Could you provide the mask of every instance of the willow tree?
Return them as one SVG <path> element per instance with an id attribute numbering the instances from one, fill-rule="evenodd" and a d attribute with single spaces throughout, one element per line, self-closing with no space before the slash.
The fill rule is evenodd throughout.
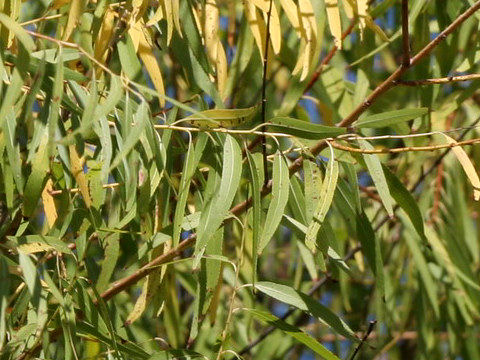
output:
<path id="1" fill-rule="evenodd" d="M 480 359 L 479 343 L 480 293 L 479 207 L 480 183 L 474 164 L 480 160 L 478 128 L 480 110 L 479 39 L 480 1 L 372 0 L 138 0 L 118 2 L 108 0 L 1 1 L 0 28 L 0 359 L 144 359 L 203 358 L 216 359 L 354 358 L 425 359 L 449 358 Z"/>

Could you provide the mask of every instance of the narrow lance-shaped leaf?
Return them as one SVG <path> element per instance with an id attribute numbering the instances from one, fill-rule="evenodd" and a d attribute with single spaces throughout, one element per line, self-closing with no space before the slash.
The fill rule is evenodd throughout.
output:
<path id="1" fill-rule="evenodd" d="M 257 106 L 243 109 L 214 109 L 198 112 L 178 121 L 178 123 L 186 122 L 192 125 L 202 128 L 215 128 L 222 127 L 227 128 L 239 126 L 250 121 L 258 108 Z"/>
<path id="2" fill-rule="evenodd" d="M 260 242 L 262 209 L 261 208 L 261 188 L 263 181 L 263 172 L 261 166 L 261 158 L 259 153 L 251 154 L 247 149 L 246 151 L 250 174 L 252 192 L 251 196 L 253 200 L 252 213 L 253 222 L 252 231 L 252 235 L 253 243 L 252 247 L 253 267 L 253 276 L 252 283 L 254 283 L 256 279 L 256 275 L 258 258 L 258 246 Z"/>
<path id="3" fill-rule="evenodd" d="M 453 146 L 452 151 L 457 158 L 471 183 L 474 189 L 473 193 L 475 201 L 480 201 L 480 179 L 478 175 L 472 162 L 463 148 L 459 146 Z M 450 144 L 458 144 L 455 140 L 447 135 L 442 133 L 446 140 Z"/>
<path id="4" fill-rule="evenodd" d="M 271 314 L 266 312 L 254 309 L 244 309 L 254 316 L 257 319 L 286 333 L 288 335 L 292 337 L 306 346 L 311 350 L 326 360 L 340 360 L 339 358 L 328 350 L 320 343 L 309 335 L 298 328 L 292 325 L 291 325 Z"/>
<path id="5" fill-rule="evenodd" d="M 376 187 L 379 195 L 386 210 L 389 216 L 393 218 L 393 212 L 392 199 L 383 170 L 381 162 L 376 154 L 362 154 L 369 172 Z M 362 149 L 371 150 L 374 148 L 365 140 L 359 140 L 359 144 Z"/>
<path id="6" fill-rule="evenodd" d="M 23 214 L 28 217 L 33 215 L 44 187 L 49 166 L 47 147 L 48 140 L 48 136 L 43 136 L 32 163 L 32 170 L 25 186 L 23 208 Z"/>
<path id="7" fill-rule="evenodd" d="M 255 288 L 267 295 L 272 297 L 289 305 L 296 307 L 301 310 L 309 312 L 312 316 L 317 318 L 338 333 L 354 341 L 358 341 L 358 339 L 350 328 L 345 322 L 329 309 L 321 304 L 310 296 L 285 285 L 262 281 L 255 284 Z"/>
<path id="8" fill-rule="evenodd" d="M 148 122 L 148 110 L 146 102 L 142 102 L 138 108 L 137 112 L 134 117 L 134 123 L 124 142 L 122 147 L 115 157 L 109 169 L 112 170 L 118 166 L 125 158 L 130 152 L 133 148 L 140 140 L 140 136 L 144 130 Z"/>
<path id="9" fill-rule="evenodd" d="M 242 170 L 242 159 L 241 150 L 236 140 L 231 136 L 227 134 L 224 144 L 223 159 L 223 167 L 220 185 L 213 198 L 202 212 L 201 218 L 197 232 L 197 239 L 195 253 L 194 268 L 198 267 L 202 255 L 209 240 L 215 232 L 221 225 L 226 216 L 235 196 L 240 181 Z"/>
<path id="10" fill-rule="evenodd" d="M 423 217 L 418 206 L 417 202 L 409 191 L 405 187 L 399 179 L 389 170 L 387 166 L 382 165 L 383 169 L 388 185 L 391 194 L 393 198 L 397 203 L 405 212 L 408 216 L 419 236 L 423 239 L 425 239 L 424 226 Z"/>
<path id="11" fill-rule="evenodd" d="M 301 120 L 287 117 L 275 117 L 269 120 L 270 125 L 267 129 L 271 132 L 275 132 L 282 133 L 305 139 L 319 140 L 331 137 L 335 137 L 345 133 L 347 129 L 343 128 L 316 124 Z"/>
<path id="12" fill-rule="evenodd" d="M 339 169 L 338 164 L 335 160 L 333 151 L 330 147 L 330 158 L 328 163 L 324 181 L 321 188 L 319 197 L 320 199 L 318 203 L 311 222 L 308 227 L 305 239 L 305 244 L 314 254 L 317 250 L 316 240 L 318 232 L 320 229 L 327 213 L 331 205 L 336 187 L 338 178 Z"/>
<path id="13" fill-rule="evenodd" d="M 358 128 L 376 128 L 387 127 L 402 122 L 409 121 L 424 115 L 428 113 L 428 108 L 414 108 L 412 109 L 406 109 L 391 111 L 386 112 L 363 117 L 356 121 L 353 125 Z"/>
<path id="14" fill-rule="evenodd" d="M 263 230 L 260 239 L 257 250 L 258 254 L 261 254 L 275 232 L 282 218 L 286 204 L 287 204 L 289 195 L 289 172 L 288 167 L 281 153 L 277 151 L 273 165 L 273 174 L 272 197 L 266 217 Z"/>

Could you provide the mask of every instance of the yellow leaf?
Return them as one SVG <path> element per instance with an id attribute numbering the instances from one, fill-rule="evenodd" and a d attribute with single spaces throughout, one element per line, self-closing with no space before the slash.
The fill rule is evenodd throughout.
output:
<path id="1" fill-rule="evenodd" d="M 80 18 L 84 11 L 84 7 L 87 0 L 72 0 L 71 3 L 67 22 L 62 38 L 64 41 L 68 41 L 72 34 L 74 29 L 77 27 Z"/>
<path id="2" fill-rule="evenodd" d="M 28 243 L 22 244 L 17 247 L 17 250 L 25 254 L 38 253 L 38 252 L 51 251 L 55 250 L 55 247 L 52 246 L 48 244 L 39 242 L 31 242 L 33 243 Z"/>
<path id="3" fill-rule="evenodd" d="M 108 47 L 110 43 L 113 34 L 115 17 L 115 11 L 109 8 L 107 8 L 105 12 L 101 26 L 95 43 L 94 56 L 96 59 L 102 63 L 105 63 L 107 59 L 109 50 Z"/>
<path id="4" fill-rule="evenodd" d="M 155 88 L 159 94 L 159 101 L 161 106 L 165 107 L 165 92 L 163 80 L 158 63 L 153 53 L 153 46 L 151 38 L 143 22 L 141 20 L 128 30 L 134 44 L 137 44 L 137 51 L 150 77 Z"/>
<path id="5" fill-rule="evenodd" d="M 474 197 L 475 201 L 480 201 L 480 179 L 475 169 L 473 164 L 466 153 L 461 146 L 455 146 L 451 148 L 453 152 L 462 166 L 469 180 L 474 188 Z M 457 144 L 457 141 L 445 134 L 442 134 L 445 138 L 449 144 Z"/>
<path id="6" fill-rule="evenodd" d="M 264 53 L 266 37 L 265 38 L 266 30 L 265 24 L 259 15 L 255 6 L 251 1 L 245 1 L 244 4 L 245 10 L 245 14 L 251 30 L 260 53 L 261 58 L 264 59 Z"/>
<path id="7" fill-rule="evenodd" d="M 279 16 L 276 6 L 274 1 L 272 4 L 272 9 L 270 19 L 270 35 L 272 47 L 276 55 L 280 52 L 281 44 L 281 28 Z M 263 12 L 265 25 L 268 20 L 268 13 L 270 6 L 270 0 L 248 0 L 257 7 Z"/>
<path id="8" fill-rule="evenodd" d="M 219 10 L 218 6 L 214 0 L 207 0 L 205 4 L 205 18 L 204 33 L 205 45 L 207 50 L 207 54 L 211 62 L 215 63 L 217 59 L 217 44 L 219 43 L 218 34 L 219 14 Z"/>
<path id="9" fill-rule="evenodd" d="M 366 27 L 366 23 L 368 4 L 368 0 L 357 0 L 357 8 L 360 24 L 360 29 L 362 30 L 361 35 L 362 37 L 363 35 L 363 31 Z"/>
<path id="10" fill-rule="evenodd" d="M 334 38 L 334 42 L 338 49 L 342 49 L 342 40 L 341 42 L 342 32 L 340 14 L 337 0 L 325 0 L 328 21 L 331 32 Z"/>
<path id="11" fill-rule="evenodd" d="M 221 42 L 218 39 L 217 47 L 216 70 L 218 90 L 222 99 L 225 100 L 225 92 L 228 75 L 227 71 L 227 61 L 226 54 Z"/>
<path id="12" fill-rule="evenodd" d="M 45 187 L 42 193 L 42 199 L 45 213 L 49 227 L 52 228 L 58 216 L 55 204 L 54 199 L 50 192 L 53 190 L 53 183 L 51 179 L 48 179 L 46 183 Z"/>
<path id="13" fill-rule="evenodd" d="M 70 161 L 71 171 L 77 183 L 85 203 L 87 207 L 90 207 L 92 202 L 88 186 L 88 182 L 86 177 L 83 171 L 83 160 L 79 156 L 76 150 L 75 145 L 70 145 L 69 147 L 70 157 Z"/>

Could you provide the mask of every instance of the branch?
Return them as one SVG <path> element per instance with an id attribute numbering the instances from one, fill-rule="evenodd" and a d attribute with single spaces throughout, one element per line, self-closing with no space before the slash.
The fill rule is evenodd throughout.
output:
<path id="1" fill-rule="evenodd" d="M 355 148 L 347 146 L 342 145 L 334 141 L 328 141 L 332 146 L 337 149 L 350 152 L 366 154 L 376 154 L 399 153 L 404 152 L 427 151 L 432 151 L 442 149 L 451 148 L 459 146 L 473 145 L 474 144 L 480 143 L 480 138 L 471 139 L 459 142 L 447 144 L 443 144 L 427 146 L 409 147 L 393 148 L 371 149 L 365 149 Z"/>
<path id="2" fill-rule="evenodd" d="M 262 124 L 266 124 L 266 108 L 267 102 L 266 95 L 267 75 L 268 61 L 268 57 L 270 37 L 270 25 L 272 8 L 273 4 L 273 0 L 270 0 L 268 13 L 267 15 L 266 36 L 265 49 L 263 63 L 262 93 L 261 118 Z M 263 161 L 264 179 L 264 185 L 268 184 L 268 174 L 267 151 L 266 136 L 262 134 L 261 138 L 262 148 Z M 263 131 L 266 132 L 266 127 L 264 127 Z"/>
<path id="3" fill-rule="evenodd" d="M 194 245 L 196 238 L 196 234 L 192 234 L 186 240 L 182 241 L 179 245 L 168 252 L 156 258 L 129 276 L 114 283 L 112 287 L 103 293 L 101 297 L 106 300 L 110 299 L 111 297 L 134 284 L 154 270 L 156 266 L 163 264 L 180 255 L 182 251 Z M 358 107 L 347 117 L 342 120 L 338 125 L 340 127 L 346 127 L 352 124 L 358 117 L 362 113 L 382 94 L 390 88 L 394 83 L 406 70 L 404 67 L 400 66 L 394 73 L 373 91 L 363 104 Z M 480 8 L 480 0 L 461 15 L 436 38 L 420 51 L 411 61 L 411 65 L 415 64 L 425 57 L 443 40 L 477 10 Z M 236 215 L 243 213 L 252 203 L 252 197 L 238 204 L 230 209 L 230 212 Z M 290 165 L 289 170 L 291 174 L 296 173 L 302 166 L 304 158 L 300 156 Z M 315 156 L 319 154 L 326 146 L 326 141 L 320 141 L 310 149 L 311 153 Z M 272 188 L 272 182 L 271 180 L 262 188 L 261 195 L 264 196 L 271 192 Z"/>
<path id="4" fill-rule="evenodd" d="M 410 53 L 409 34 L 408 11 L 408 0 L 402 0 L 402 41 L 403 49 L 402 66 L 406 68 L 410 67 Z"/>
<path id="5" fill-rule="evenodd" d="M 445 29 L 433 40 L 429 43 L 418 53 L 411 59 L 409 68 L 402 65 L 370 94 L 365 101 L 354 109 L 353 112 L 341 121 L 338 126 L 343 127 L 347 127 L 351 124 L 376 101 L 378 97 L 390 89 L 401 76 L 410 68 L 415 65 L 423 59 L 442 41 L 451 33 L 455 30 L 466 20 L 476 12 L 480 7 L 480 1 L 478 1 L 468 9 Z"/>
<path id="6" fill-rule="evenodd" d="M 361 348 L 368 338 L 368 337 L 373 330 L 375 325 L 376 325 L 376 321 L 370 321 L 369 324 L 368 328 L 365 334 L 360 343 L 359 343 L 351 357 L 350 356 L 349 360 L 354 360 L 354 359 Z"/>

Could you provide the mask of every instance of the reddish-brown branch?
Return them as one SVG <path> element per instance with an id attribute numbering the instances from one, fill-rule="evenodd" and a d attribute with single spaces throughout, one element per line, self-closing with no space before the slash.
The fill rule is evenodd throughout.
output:
<path id="1" fill-rule="evenodd" d="M 346 127 L 350 125 L 378 99 L 378 97 L 390 89 L 396 82 L 408 69 L 427 57 L 434 48 L 450 34 L 455 30 L 467 19 L 475 13 L 480 7 L 480 1 L 478 1 L 468 9 L 445 29 L 433 40 L 429 43 L 418 53 L 411 59 L 409 67 L 402 65 L 370 94 L 365 101 L 352 111 L 352 113 L 342 120 L 337 126 Z"/>

